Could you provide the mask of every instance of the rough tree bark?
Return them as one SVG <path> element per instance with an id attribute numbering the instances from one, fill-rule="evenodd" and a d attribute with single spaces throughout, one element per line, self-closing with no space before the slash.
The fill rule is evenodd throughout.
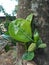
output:
<path id="1" fill-rule="evenodd" d="M 27 15 L 31 13 L 31 0 L 18 0 L 18 8 L 17 17 L 20 18 L 21 17 L 22 18 L 26 18 Z"/>
<path id="2" fill-rule="evenodd" d="M 39 28 L 40 35 L 45 43 L 47 44 L 47 48 L 45 50 L 45 54 L 41 55 L 39 60 L 37 61 L 39 61 L 39 65 L 49 65 L 49 0 L 39 0 L 39 5 L 37 10 L 39 15 L 38 14 L 39 21 L 41 25 Z M 40 62 L 41 62 L 41 63 L 40 64 Z"/>
<path id="3" fill-rule="evenodd" d="M 18 0 L 18 7 L 17 18 L 26 18 L 27 15 L 31 13 L 31 0 Z M 18 44 L 17 42 L 17 65 L 27 65 L 27 61 L 25 61 L 21 59 L 23 54 L 25 51 L 24 47 L 21 43 L 20 41 Z"/>
<path id="4" fill-rule="evenodd" d="M 38 18 L 37 16 L 38 20 L 37 24 L 38 22 L 38 28 L 40 35 L 42 39 L 47 45 L 47 47 L 44 51 L 43 53 L 41 50 L 40 54 L 38 51 L 36 58 L 37 65 L 49 65 L 49 0 L 32 0 L 33 2 L 31 3 L 35 2 L 33 3 L 38 5 L 38 7 L 36 9 L 37 14 L 38 12 Z"/>

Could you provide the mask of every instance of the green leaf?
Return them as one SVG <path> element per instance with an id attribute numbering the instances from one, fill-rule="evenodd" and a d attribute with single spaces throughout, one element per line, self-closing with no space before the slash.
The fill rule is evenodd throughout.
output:
<path id="1" fill-rule="evenodd" d="M 43 43 L 41 38 L 39 38 L 39 39 L 36 44 L 37 44 L 37 47 L 41 44 Z"/>
<path id="2" fill-rule="evenodd" d="M 19 41 L 24 42 L 28 42 L 32 40 L 32 34 L 31 29 L 31 25 L 30 21 L 28 21 L 24 19 L 19 18 L 21 19 L 17 19 L 13 21 L 9 24 L 9 33 L 12 38 Z"/>
<path id="3" fill-rule="evenodd" d="M 46 48 L 48 46 L 44 43 L 42 44 L 40 44 L 38 48 Z"/>
<path id="4" fill-rule="evenodd" d="M 27 61 L 34 59 L 34 52 L 26 52 L 22 57 L 23 60 L 29 60 Z"/>
<path id="5" fill-rule="evenodd" d="M 31 14 L 27 16 L 26 20 L 29 20 L 31 23 L 33 16 L 32 12 Z"/>
<path id="6" fill-rule="evenodd" d="M 37 30 L 35 30 L 34 35 L 34 41 L 36 44 L 39 39 L 39 34 Z"/>
<path id="7" fill-rule="evenodd" d="M 34 51 L 36 48 L 36 44 L 35 43 L 31 43 L 28 49 L 28 51 Z"/>

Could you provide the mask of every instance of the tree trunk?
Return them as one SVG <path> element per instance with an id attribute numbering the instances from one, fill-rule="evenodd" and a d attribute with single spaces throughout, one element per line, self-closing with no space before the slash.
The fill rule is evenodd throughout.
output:
<path id="1" fill-rule="evenodd" d="M 34 59 L 37 64 L 38 65 L 49 65 L 49 0 L 32 0 L 32 5 L 33 3 L 32 10 L 34 10 L 34 12 L 38 13 L 38 17 L 37 15 L 38 21 L 35 22 L 39 23 L 38 28 L 37 26 L 41 39 L 42 37 L 43 43 L 44 41 L 47 45 L 47 48 L 43 50 L 44 49 L 40 49 L 36 51 L 36 55 L 35 59 Z"/>
<path id="2" fill-rule="evenodd" d="M 20 18 L 26 18 L 27 15 L 31 13 L 31 0 L 18 0 L 18 8 L 17 17 Z"/>
<path id="3" fill-rule="evenodd" d="M 38 18 L 37 16 L 38 21 L 37 24 L 38 22 L 38 27 L 37 27 L 39 31 L 41 38 L 42 36 L 43 42 L 45 42 L 47 45 L 47 47 L 44 51 L 43 53 L 43 50 L 37 51 L 35 61 L 37 64 L 38 65 L 49 65 L 49 7 L 48 9 L 49 5 L 49 0 L 32 0 L 34 2 L 31 2 L 31 0 L 23 0 L 19 0 L 19 7 L 17 8 L 19 8 L 17 13 L 17 17 L 20 18 L 26 18 L 26 16 L 32 12 L 31 10 L 35 10 L 33 11 L 39 13 L 38 14 Z M 18 60 L 17 58 L 18 63 L 17 61 L 18 64 L 16 65 L 27 65 L 26 61 L 23 61 L 21 58 L 23 54 L 25 51 L 24 46 L 20 43 L 18 44 L 17 45 L 17 52 L 18 50 L 17 54 Z M 33 5 L 32 8 L 33 9 L 31 9 L 31 5 Z M 32 3 L 34 4 L 31 4 Z"/>
<path id="4" fill-rule="evenodd" d="M 17 18 L 26 18 L 27 15 L 31 13 L 31 0 L 18 0 L 18 7 Z M 25 51 L 24 47 L 21 43 L 22 42 L 17 43 L 17 61 L 16 59 L 17 63 L 16 65 L 27 65 L 27 61 L 23 60 L 22 61 L 22 56 Z"/>
<path id="5" fill-rule="evenodd" d="M 38 14 L 38 18 L 37 16 L 38 20 L 38 23 L 37 21 L 38 25 L 38 28 L 40 35 L 43 40 L 43 43 L 44 41 L 47 45 L 47 47 L 44 51 L 43 53 L 42 50 L 39 54 L 39 51 L 36 56 L 36 59 L 37 65 L 49 65 L 49 0 L 31 0 L 36 3 L 37 3 L 38 7 L 37 6 L 36 11 Z"/>

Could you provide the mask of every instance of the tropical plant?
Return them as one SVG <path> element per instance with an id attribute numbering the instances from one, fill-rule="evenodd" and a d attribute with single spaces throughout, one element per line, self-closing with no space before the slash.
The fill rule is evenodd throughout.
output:
<path id="1" fill-rule="evenodd" d="M 35 53 L 34 53 L 36 49 L 38 49 L 38 48 L 46 48 L 46 44 L 42 42 L 41 38 L 40 38 L 39 34 L 36 28 L 35 28 L 34 33 L 31 31 L 31 21 L 33 17 L 33 14 L 30 14 L 29 16 L 28 15 L 26 19 L 19 18 L 11 22 L 9 25 L 8 30 L 10 37 L 12 37 L 13 39 L 17 40 L 17 41 L 24 42 L 24 43 L 22 43 L 24 46 L 26 50 L 26 51 L 22 57 L 22 59 L 24 59 L 24 60 L 31 60 L 34 59 Z M 31 41 L 32 43 L 29 44 L 29 43 L 26 43 Z M 33 38 L 32 38 L 32 35 L 33 35 Z M 32 21 L 33 22 L 33 21 Z M 33 34 L 32 33 L 33 33 Z"/>

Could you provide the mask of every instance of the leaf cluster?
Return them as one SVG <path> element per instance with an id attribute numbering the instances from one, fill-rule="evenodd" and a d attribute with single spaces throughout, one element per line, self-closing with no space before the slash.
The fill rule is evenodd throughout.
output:
<path id="1" fill-rule="evenodd" d="M 19 18 L 13 21 L 9 24 L 8 30 L 9 34 L 12 38 L 18 41 L 20 41 L 20 42 L 25 42 L 21 44 L 24 44 L 26 51 L 22 57 L 22 59 L 24 59 L 24 60 L 31 60 L 34 59 L 35 53 L 34 53 L 36 49 L 38 49 L 38 48 L 46 48 L 46 44 L 45 43 L 44 44 L 40 37 L 39 34 L 36 28 L 34 28 L 34 31 L 32 32 L 33 29 L 33 27 L 31 31 L 31 21 L 33 17 L 33 14 L 31 14 L 29 16 L 28 15 L 26 19 Z M 29 43 L 26 43 L 31 41 L 30 45 Z M 32 38 L 32 35 L 33 35 L 33 38 Z M 33 21 L 32 22 L 33 22 Z M 34 33 L 33 32 L 34 32 Z M 27 46 L 28 45 L 28 46 Z"/>

